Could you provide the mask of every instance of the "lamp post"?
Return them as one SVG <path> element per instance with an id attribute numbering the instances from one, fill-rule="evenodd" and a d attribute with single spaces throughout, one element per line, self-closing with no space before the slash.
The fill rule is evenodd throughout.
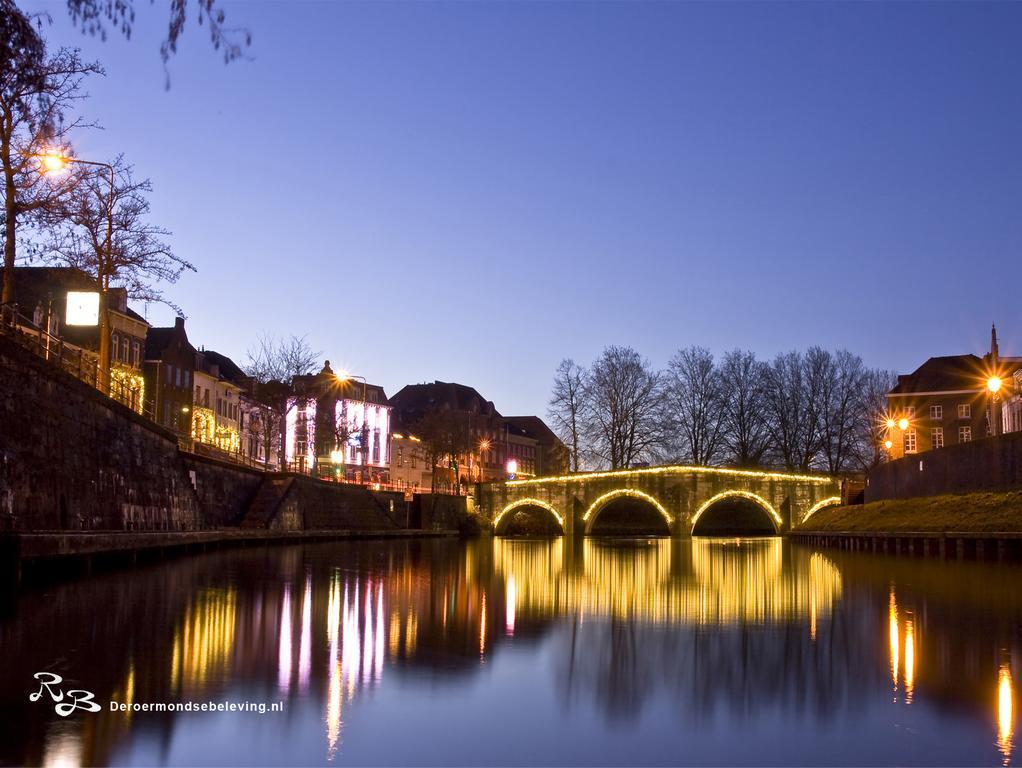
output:
<path id="1" fill-rule="evenodd" d="M 1001 430 L 999 406 L 1000 402 L 999 394 L 1003 386 L 1003 381 L 999 375 L 990 375 L 986 382 L 986 388 L 990 395 L 990 432 L 991 436 L 999 435 Z"/>
<path id="2" fill-rule="evenodd" d="M 56 150 L 28 155 L 40 159 L 45 173 L 51 174 L 63 171 L 70 164 L 88 165 L 105 168 L 109 171 L 109 194 L 107 202 L 107 229 L 102 260 L 97 269 L 97 279 L 99 286 L 99 364 L 97 374 L 97 388 L 102 392 L 109 395 L 109 378 L 111 353 L 109 319 L 107 308 L 107 300 L 113 257 L 112 235 L 115 188 L 115 171 L 112 165 L 104 162 L 85 160 L 68 156 Z"/>
<path id="3" fill-rule="evenodd" d="M 478 445 L 479 458 L 478 465 L 478 476 L 479 482 L 482 482 L 482 456 L 483 452 L 488 451 L 491 445 L 490 441 L 487 439 L 482 439 Z"/>

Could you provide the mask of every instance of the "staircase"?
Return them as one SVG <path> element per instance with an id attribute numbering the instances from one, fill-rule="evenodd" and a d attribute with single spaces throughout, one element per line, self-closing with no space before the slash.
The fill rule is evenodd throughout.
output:
<path id="1" fill-rule="evenodd" d="M 263 481 L 251 502 L 241 523 L 241 528 L 268 528 L 273 520 L 281 503 L 290 490 L 295 481 L 295 477 L 266 477 Z"/>

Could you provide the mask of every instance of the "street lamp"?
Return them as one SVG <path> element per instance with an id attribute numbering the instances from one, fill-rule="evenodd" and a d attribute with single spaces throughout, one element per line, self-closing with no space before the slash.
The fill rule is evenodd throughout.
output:
<path id="1" fill-rule="evenodd" d="M 71 164 L 87 165 L 105 168 L 109 171 L 109 194 L 107 202 L 107 231 L 103 251 L 105 262 L 98 265 L 97 274 L 100 296 L 99 319 L 99 366 L 97 382 L 100 391 L 109 395 L 109 376 L 111 356 L 109 318 L 107 308 L 107 297 L 112 269 L 113 255 L 112 233 L 115 190 L 115 171 L 112 165 L 104 162 L 85 160 L 69 156 L 59 149 L 51 149 L 41 153 L 34 153 L 27 156 L 40 159 L 45 174 L 54 174 L 63 171 Z"/>
<path id="2" fill-rule="evenodd" d="M 986 386 L 989 392 L 996 394 L 1001 390 L 1003 383 L 1002 379 L 997 376 L 992 376 L 987 379 Z"/>
<path id="3" fill-rule="evenodd" d="M 334 375 L 338 383 L 342 385 L 351 380 L 357 380 L 362 382 L 363 425 L 361 431 L 362 452 L 363 464 L 363 474 L 365 479 L 368 479 L 369 469 L 368 433 L 367 414 L 367 381 L 364 377 L 352 374 L 342 370 Z"/>
<path id="4" fill-rule="evenodd" d="M 478 444 L 479 461 L 478 462 L 478 479 L 481 483 L 483 479 L 482 463 L 482 454 L 490 449 L 491 445 L 490 440 L 483 438 Z"/>
<path id="5" fill-rule="evenodd" d="M 907 430 L 910 424 L 909 419 L 902 417 L 898 422 L 898 428 L 903 432 Z"/>

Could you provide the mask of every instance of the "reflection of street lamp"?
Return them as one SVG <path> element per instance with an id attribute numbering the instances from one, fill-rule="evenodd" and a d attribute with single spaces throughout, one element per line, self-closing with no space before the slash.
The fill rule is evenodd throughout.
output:
<path id="1" fill-rule="evenodd" d="M 61 172 L 70 164 L 88 165 L 106 168 L 109 172 L 110 189 L 107 204 L 107 230 L 103 257 L 106 263 L 98 264 L 97 275 L 100 292 L 99 325 L 99 369 L 97 378 L 98 389 L 109 395 L 109 376 L 111 356 L 109 318 L 107 308 L 107 296 L 112 269 L 113 255 L 112 235 L 115 188 L 115 168 L 109 163 L 85 160 L 68 156 L 58 149 L 51 149 L 46 152 L 29 155 L 40 159 L 45 173 L 52 174 Z"/>

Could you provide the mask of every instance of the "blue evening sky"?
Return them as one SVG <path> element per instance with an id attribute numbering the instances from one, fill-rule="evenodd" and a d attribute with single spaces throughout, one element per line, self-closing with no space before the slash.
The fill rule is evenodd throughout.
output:
<path id="1" fill-rule="evenodd" d="M 544 413 L 553 369 L 565 355 L 587 363 L 607 344 L 632 345 L 659 366 L 680 346 L 747 347 L 763 357 L 815 344 L 856 351 L 870 364 L 908 372 L 930 355 L 985 351 L 991 320 L 999 324 L 1003 353 L 1022 353 L 1022 5 L 990 3 L 633 3 L 533 2 L 226 3 L 229 20 L 252 31 L 251 60 L 224 66 L 193 22 L 170 65 L 171 89 L 166 92 L 158 48 L 167 15 L 165 0 L 136 0 L 139 18 L 133 40 L 85 38 L 70 27 L 62 2 L 18 0 L 25 9 L 51 11 L 50 43 L 76 45 L 105 65 L 107 76 L 92 83 L 86 111 L 106 128 L 77 138 L 78 154 L 103 160 L 122 150 L 154 184 L 154 220 L 173 231 L 173 248 L 200 268 L 167 291 L 186 310 L 192 342 L 226 353 L 241 364 L 258 333 L 303 334 L 333 362 L 395 391 L 407 383 L 447 379 L 474 385 L 504 413 Z M 169 311 L 151 306 L 151 321 L 169 323 Z"/>

